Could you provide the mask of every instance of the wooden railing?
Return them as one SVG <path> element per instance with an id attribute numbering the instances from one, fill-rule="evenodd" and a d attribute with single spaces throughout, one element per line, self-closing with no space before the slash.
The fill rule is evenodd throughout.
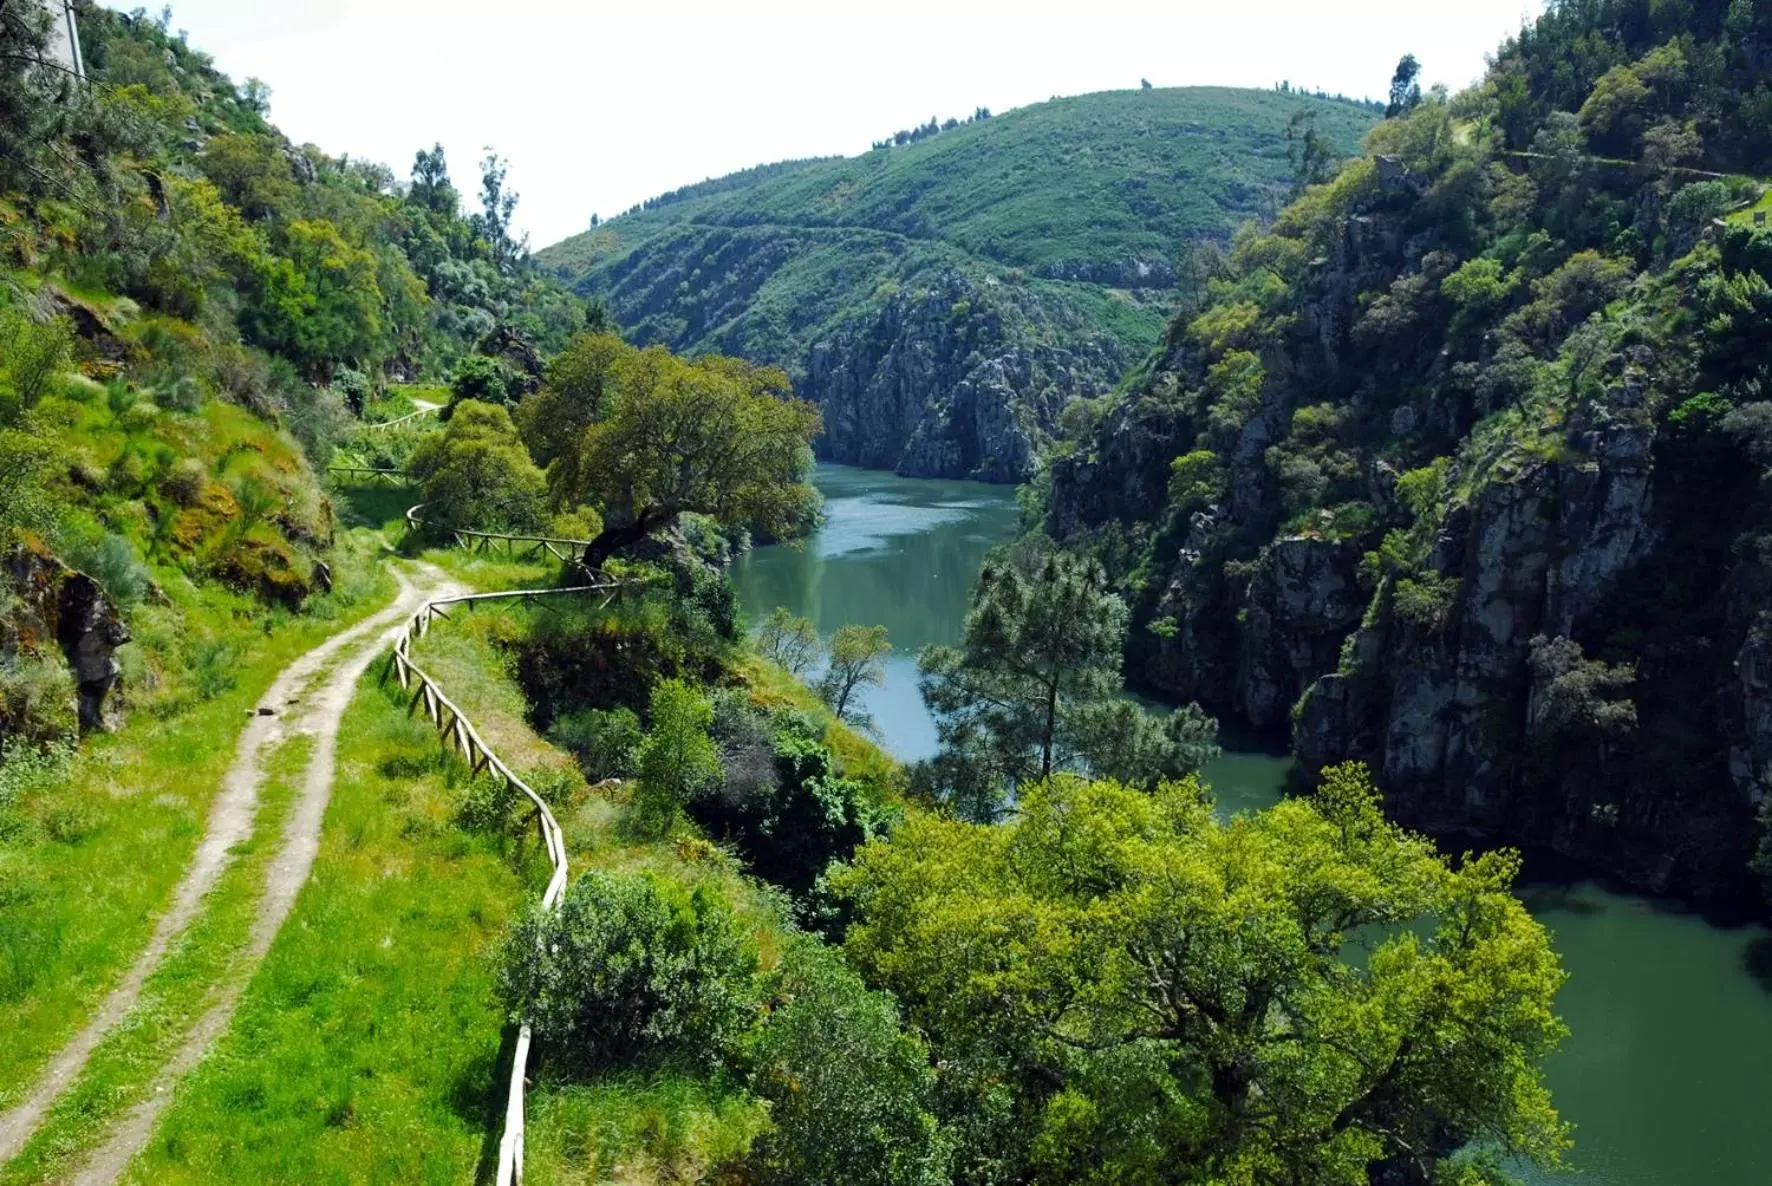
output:
<path id="1" fill-rule="evenodd" d="M 365 477 L 374 480 L 383 480 L 392 486 L 411 481 L 413 477 L 404 470 L 348 465 L 329 465 L 326 472 Z"/>
<path id="2" fill-rule="evenodd" d="M 388 668 L 403 689 L 414 690 L 407 712 L 423 708 L 449 750 L 457 752 L 475 776 L 485 773 L 502 781 L 533 803 L 542 841 L 546 848 L 553 871 L 542 897 L 543 911 L 554 911 L 565 891 L 568 869 L 563 832 L 548 803 L 528 785 L 488 746 L 472 723 L 435 680 L 411 659 L 413 641 L 426 637 L 432 620 L 449 618 L 449 607 L 463 605 L 469 608 L 486 601 L 518 600 L 531 603 L 545 597 L 572 595 L 602 595 L 604 608 L 633 582 L 600 578 L 591 583 L 570 587 L 463 595 L 429 601 L 410 619 L 396 640 Z M 527 1019 L 521 1023 L 514 1048 L 496 1179 L 497 1186 L 521 1186 L 523 1174 L 525 1084 L 533 1031 Z"/>
<path id="3" fill-rule="evenodd" d="M 526 545 L 524 557 L 538 559 L 545 552 L 569 568 L 583 566 L 581 559 L 570 552 L 582 553 L 590 541 L 569 538 L 492 532 L 436 527 L 435 530 L 452 536 L 458 546 L 471 551 L 494 552 L 502 542 L 509 557 L 518 558 L 519 546 Z M 426 504 L 420 504 L 409 508 L 405 515 L 408 533 L 414 533 L 432 526 L 418 516 Z M 566 554 L 561 548 L 570 549 Z"/>

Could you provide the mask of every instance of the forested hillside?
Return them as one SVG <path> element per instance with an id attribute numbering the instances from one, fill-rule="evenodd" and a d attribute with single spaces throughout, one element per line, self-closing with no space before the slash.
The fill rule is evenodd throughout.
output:
<path id="1" fill-rule="evenodd" d="M 233 687 L 247 653 L 239 623 L 346 612 L 329 591 L 336 516 L 316 474 L 358 422 L 409 405 L 384 390 L 389 377 L 442 381 L 456 364 L 503 374 L 511 364 L 473 355 L 477 343 L 506 354 L 515 341 L 553 349 L 586 324 L 584 303 L 532 267 L 510 235 L 500 161 L 485 162 L 483 214 L 464 215 L 439 150 L 421 153 L 411 186 L 398 185 L 387 168 L 291 143 L 268 122 L 263 84 L 235 85 L 160 21 L 85 4 L 76 7 L 89 78 L 79 80 L 45 57 L 46 13 L 9 6 L 0 30 L 0 296 L 0 651 L 0 748 L 17 758 L 116 720 L 126 707 L 173 718 Z M 17 789 L 0 777 L 0 819 L 9 819 Z"/>
<path id="2" fill-rule="evenodd" d="M 1177 257 L 1196 238 L 1225 238 L 1241 220 L 1273 213 L 1293 172 L 1289 154 L 1308 131 L 1331 153 L 1349 152 L 1375 116 L 1362 105 L 1297 94 L 1199 88 L 1100 93 L 934 126 L 858 157 L 774 164 L 674 191 L 537 255 L 585 295 L 602 297 L 633 341 L 751 358 L 787 368 L 798 392 L 824 412 L 821 457 L 916 475 L 1022 481 L 1070 400 L 1105 395 L 1146 351 L 1172 309 Z"/>
<path id="3" fill-rule="evenodd" d="M 1772 784 L 1772 703 L 1768 699 L 1768 447 L 1772 236 L 1763 226 L 1772 153 L 1772 10 L 1744 1 L 1566 0 L 1502 47 L 1483 83 L 1458 96 L 1401 94 L 1356 161 L 1304 191 L 1265 229 L 1244 229 L 1217 273 L 1170 324 L 1163 346 L 1128 394 L 1056 446 L 1042 481 L 1045 530 L 1101 557 L 1138 609 L 1129 667 L 1137 683 L 1290 736 L 1309 771 L 1351 757 L 1372 762 L 1394 817 L 1441 832 L 1543 846 L 1599 864 L 1642 886 L 1720 901 L 1750 897 L 1755 844 L 1768 851 L 1756 810 Z"/>

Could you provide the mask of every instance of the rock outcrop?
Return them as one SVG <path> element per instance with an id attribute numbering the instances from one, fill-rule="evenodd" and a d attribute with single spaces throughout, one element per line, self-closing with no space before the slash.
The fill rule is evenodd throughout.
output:
<path id="1" fill-rule="evenodd" d="M 22 544 L 4 558 L 4 580 L 13 597 L 10 611 L 0 618 L 0 664 L 15 664 L 23 654 L 43 656 L 59 651 L 71 671 L 75 685 L 78 722 L 83 731 L 114 728 L 119 722 L 110 697 L 122 673 L 115 652 L 131 638 L 116 606 L 93 578 L 69 567 L 40 546 Z M 6 722 L 0 721 L 0 733 L 8 732 Z"/>
<path id="2" fill-rule="evenodd" d="M 907 477 L 965 478 L 1002 483 L 1021 482 L 1034 473 L 1037 455 L 1066 403 L 1106 392 L 1131 360 L 1127 351 L 1106 339 L 1066 347 L 1036 343 L 1026 328 L 1039 314 L 998 286 L 976 283 L 960 271 L 949 271 L 927 289 L 896 295 L 871 316 L 812 343 L 798 391 L 821 406 L 826 429 L 816 448 L 822 457 L 842 463 L 893 470 Z"/>

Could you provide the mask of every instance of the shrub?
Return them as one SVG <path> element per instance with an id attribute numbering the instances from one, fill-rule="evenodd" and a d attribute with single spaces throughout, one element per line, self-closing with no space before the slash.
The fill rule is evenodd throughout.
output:
<path id="1" fill-rule="evenodd" d="M 21 653 L 9 662 L 0 665 L 0 734 L 34 744 L 52 742 L 74 736 L 77 730 L 75 687 L 72 674 L 60 655 Z"/>
<path id="2" fill-rule="evenodd" d="M 152 583 L 146 567 L 137 557 L 133 548 L 127 540 L 115 534 L 106 533 L 92 545 L 75 549 L 69 554 L 73 563 L 99 583 L 109 597 L 120 606 L 127 608 L 140 603 L 146 595 Z"/>
<path id="3" fill-rule="evenodd" d="M 713 718 L 707 699 L 682 680 L 663 680 L 652 689 L 650 701 L 650 728 L 637 753 L 641 787 L 633 798 L 638 823 L 644 832 L 657 834 L 665 831 L 694 796 L 715 783 L 720 775 L 718 752 L 708 731 Z"/>
<path id="4" fill-rule="evenodd" d="M 553 914 L 536 909 L 514 928 L 504 947 L 499 986 L 513 1020 L 529 1019 L 538 1040 L 553 1054 L 583 1069 L 676 1057 L 709 1066 L 722 1061 L 754 1019 L 757 1007 L 757 952 L 728 905 L 705 885 L 690 891 L 653 873 L 613 874 L 593 870 L 572 885 Z"/>
<path id="5" fill-rule="evenodd" d="M 936 1079 L 923 1042 L 902 1028 L 896 1004 L 889 994 L 869 990 L 839 955 L 812 938 L 793 941 L 770 988 L 774 1006 L 754 1046 L 753 1091 L 769 1101 L 773 1129 L 752 1147 L 747 1179 L 772 1186 L 820 1186 L 834 1182 L 860 1186 L 936 1186 L 947 1181 L 954 1143 L 931 1111 Z"/>
<path id="6" fill-rule="evenodd" d="M 548 733 L 553 740 L 576 755 L 586 775 L 593 779 L 632 777 L 638 769 L 638 754 L 644 738 L 637 715 L 628 708 L 618 707 L 610 710 L 586 709 L 562 715 L 555 719 Z"/>
<path id="7" fill-rule="evenodd" d="M 159 488 L 163 494 L 182 507 L 189 507 L 195 504 L 208 478 L 208 471 L 201 459 L 194 457 L 184 457 L 174 463 L 160 481 Z"/>
<path id="8" fill-rule="evenodd" d="M 0 309 L 0 428 L 16 424 L 21 416 L 37 404 L 47 392 L 54 377 L 69 361 L 73 331 L 66 319 L 60 318 L 40 324 L 19 309 Z"/>
<path id="9" fill-rule="evenodd" d="M 506 409 L 471 400 L 458 405 L 444 433 L 431 435 L 412 453 L 408 470 L 423 483 L 427 520 L 445 527 L 493 530 L 534 528 L 545 520 L 546 482 L 520 441 Z"/>

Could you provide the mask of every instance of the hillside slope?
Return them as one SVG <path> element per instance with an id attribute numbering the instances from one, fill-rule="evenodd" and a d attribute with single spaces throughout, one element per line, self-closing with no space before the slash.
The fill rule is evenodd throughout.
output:
<path id="1" fill-rule="evenodd" d="M 1150 348 L 1171 308 L 1176 259 L 1184 244 L 1203 236 L 1223 238 L 1242 220 L 1275 209 L 1290 181 L 1285 127 L 1301 107 L 1314 112 L 1317 129 L 1340 151 L 1350 151 L 1374 116 L 1359 105 L 1269 92 L 1192 88 L 1099 94 L 1051 101 L 852 158 L 785 162 L 690 186 L 537 254 L 585 296 L 602 296 L 633 341 L 744 356 L 786 367 L 800 394 L 822 406 L 827 426 L 819 451 L 828 459 L 926 476 L 1018 481 L 1033 472 L 1036 453 L 1070 399 L 1102 395 Z"/>
<path id="2" fill-rule="evenodd" d="M 1714 0 L 1651 11 L 1633 0 L 1558 5 L 1503 49 L 1480 87 L 1381 125 L 1363 157 L 1289 207 L 1266 233 L 1240 240 L 1224 276 L 1170 328 L 1167 356 L 1116 406 L 1054 451 L 1046 525 L 1052 534 L 1092 548 L 1119 574 L 1149 630 L 1128 664 L 1149 688 L 1181 700 L 1199 698 L 1262 729 L 1287 729 L 1307 770 L 1355 757 L 1379 768 L 1396 816 L 1437 832 L 1553 848 L 1652 889 L 1718 900 L 1748 897 L 1757 805 L 1772 787 L 1772 709 L 1768 705 L 1768 446 L 1772 236 L 1751 218 L 1772 167 L 1772 11 Z"/>

